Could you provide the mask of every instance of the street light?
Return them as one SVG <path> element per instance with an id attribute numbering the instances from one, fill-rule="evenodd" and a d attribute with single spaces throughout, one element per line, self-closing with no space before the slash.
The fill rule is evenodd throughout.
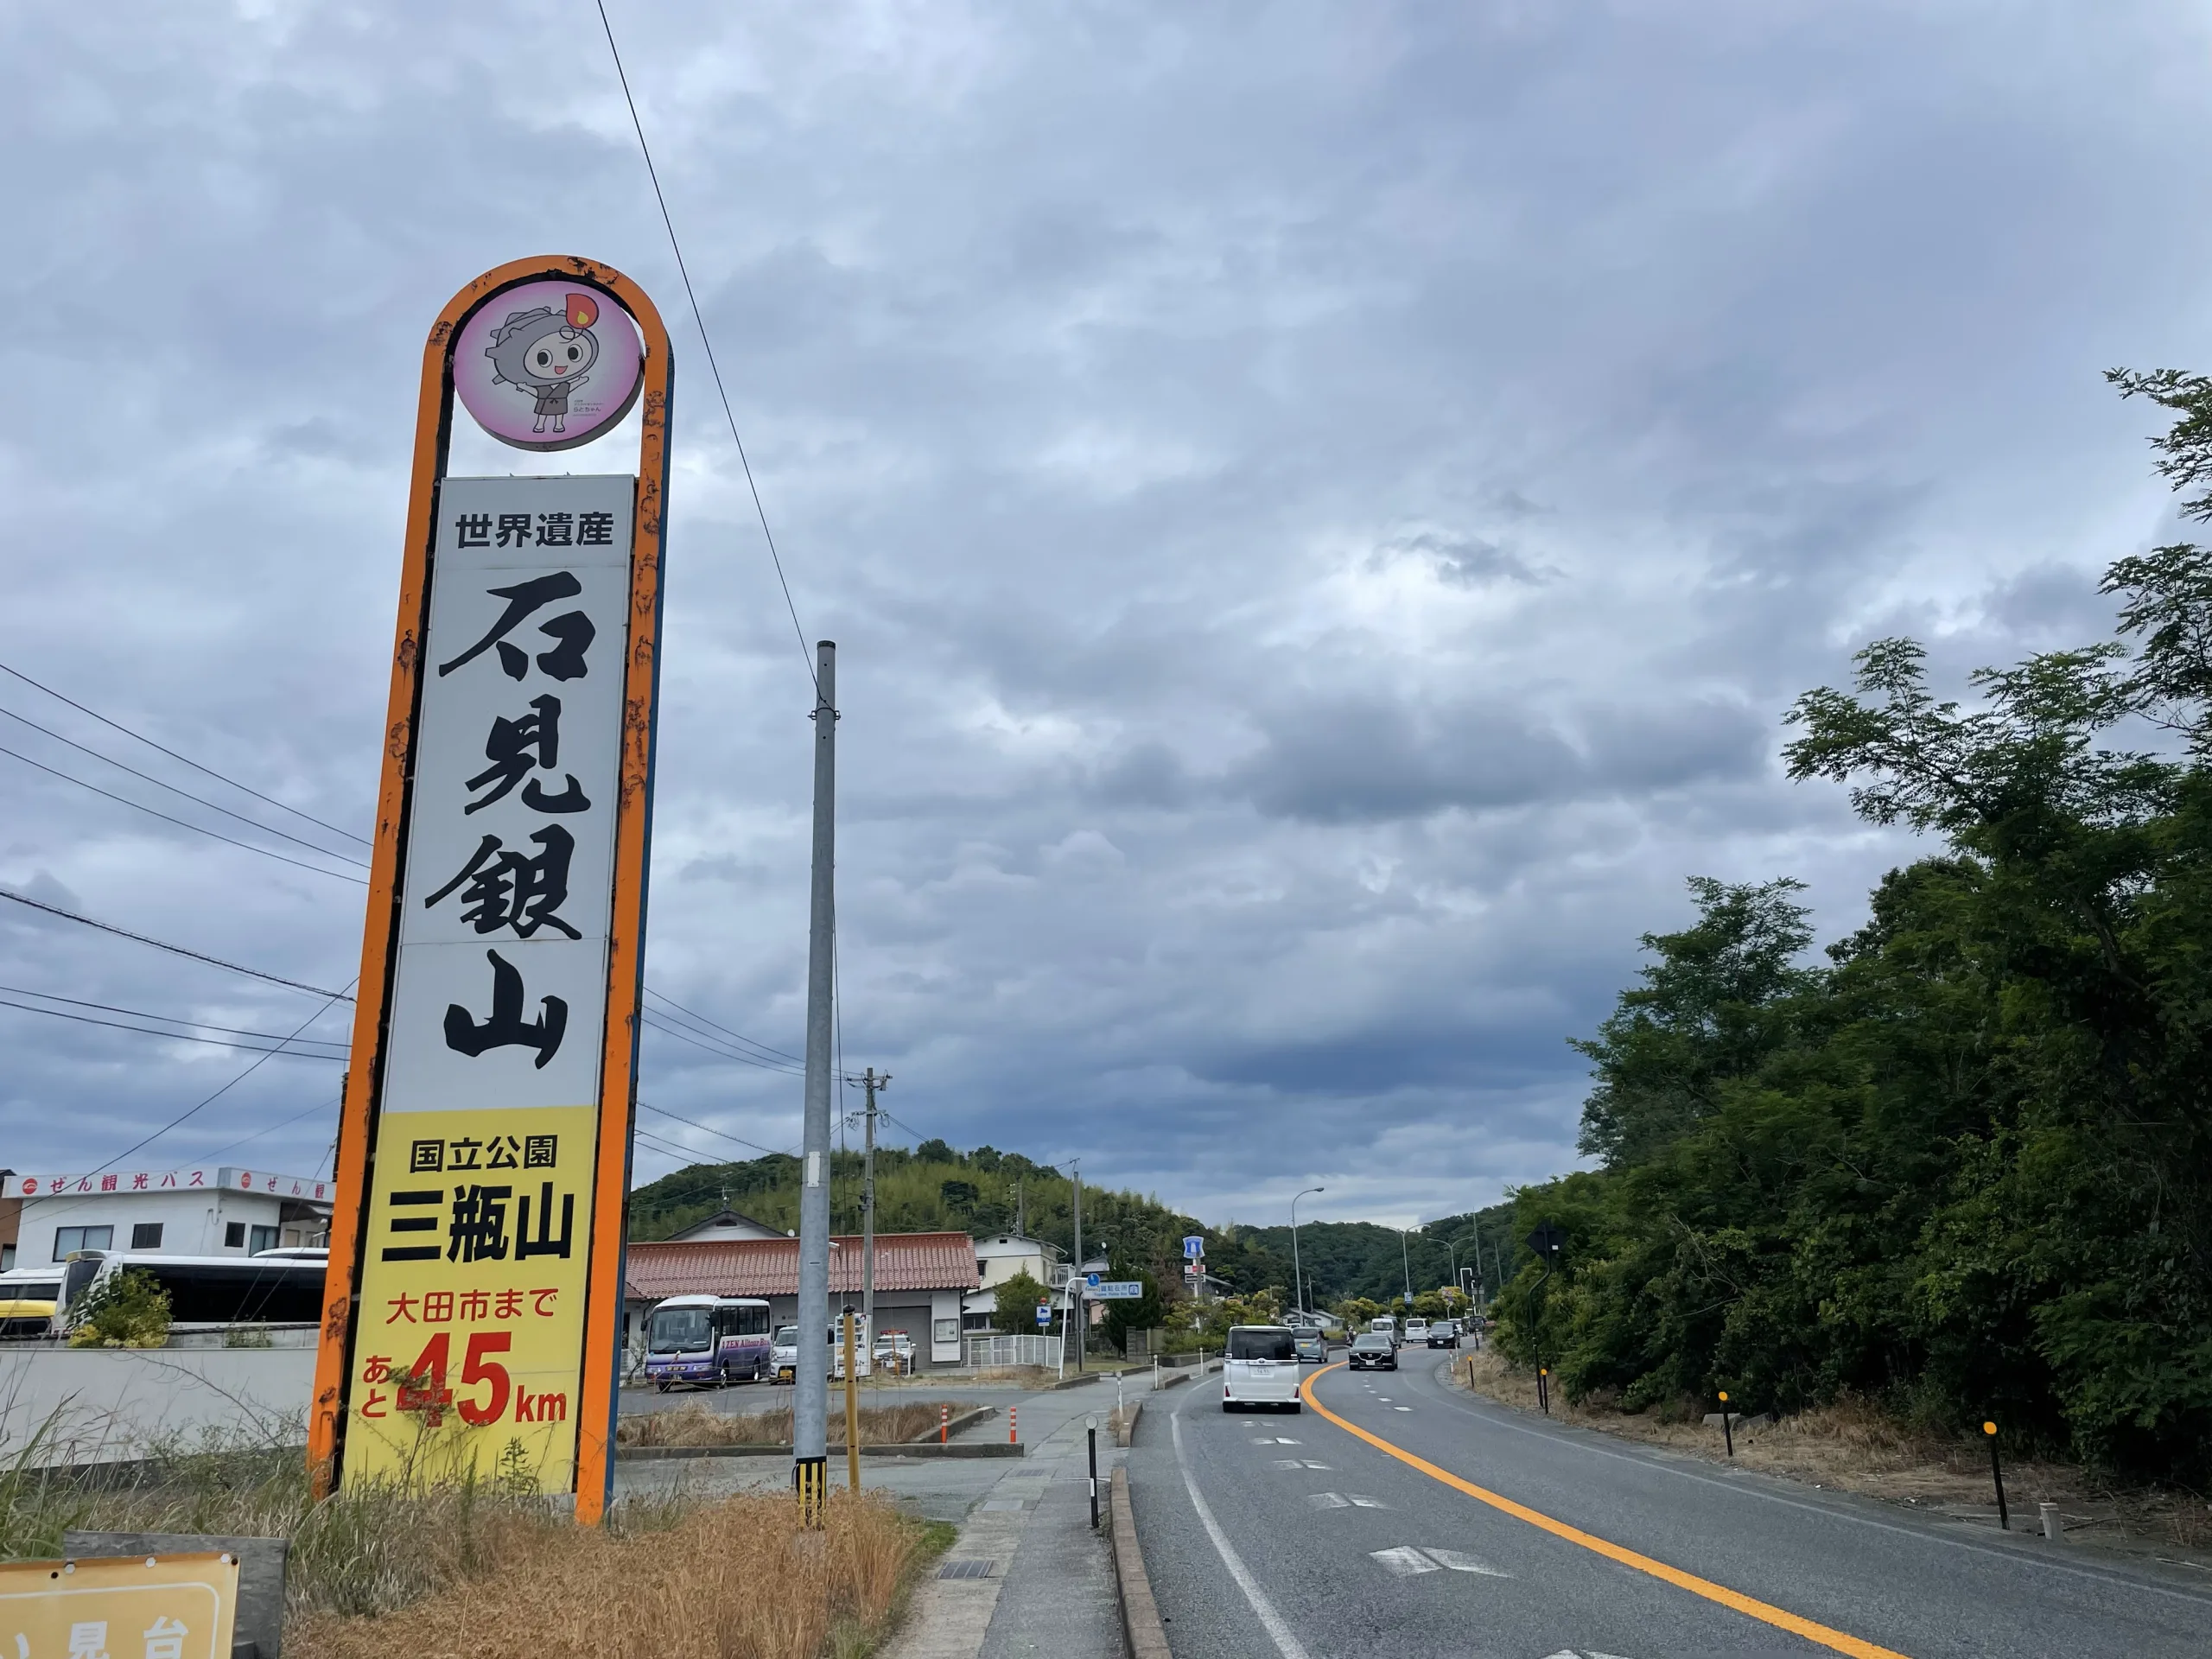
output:
<path id="1" fill-rule="evenodd" d="M 1299 1253 L 1297 1209 L 1299 1199 L 1305 1196 L 1324 1192 L 1326 1189 L 1321 1185 L 1301 1192 L 1294 1197 L 1291 1205 L 1291 1214 L 1294 1240 L 1294 1295 L 1296 1306 L 1302 1316 L 1306 1312 L 1301 1269 Z"/>

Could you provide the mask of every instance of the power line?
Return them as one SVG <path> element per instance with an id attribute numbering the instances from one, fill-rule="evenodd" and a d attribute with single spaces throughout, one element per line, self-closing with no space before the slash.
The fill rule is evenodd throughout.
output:
<path id="1" fill-rule="evenodd" d="M 372 844 L 368 838 L 337 827 L 266 795 L 183 755 L 134 730 L 97 712 L 1 662 L 0 671 L 70 706 L 94 720 L 137 741 L 187 766 L 294 816 L 365 846 Z"/>
<path id="2" fill-rule="evenodd" d="M 766 1061 L 727 1046 L 717 1046 L 677 1026 L 663 1023 L 649 1011 L 640 1015 L 645 1026 L 715 1056 L 785 1075 L 804 1075 L 804 1069 Z"/>
<path id="3" fill-rule="evenodd" d="M 161 1128 L 90 1173 L 97 1174 L 112 1166 L 185 1122 L 257 1071 L 275 1050 L 264 1052 L 232 1078 Z M 315 1014 L 301 1023 L 291 1035 L 295 1039 L 340 1000 L 335 994 Z M 352 989 L 353 982 L 349 982 L 347 990 Z"/>
<path id="4" fill-rule="evenodd" d="M 772 1057 L 797 1064 L 804 1064 L 803 1056 L 790 1053 L 747 1037 L 718 1023 L 676 1001 L 648 984 L 646 990 L 648 995 L 718 1033 Z"/>
<path id="5" fill-rule="evenodd" d="M 264 981 L 311 994 L 352 1001 L 351 995 L 270 974 L 146 936 L 41 902 L 0 887 L 0 897 L 48 913 L 167 951 Z"/>
<path id="6" fill-rule="evenodd" d="M 245 825 L 313 851 L 366 868 L 366 862 L 350 855 L 335 852 L 228 809 L 116 760 L 2 706 L 0 716 L 5 716 L 88 756 Z"/>
<path id="7" fill-rule="evenodd" d="M 264 1048 L 252 1044 L 155 1029 L 10 1001 L 0 995 L 0 1006 L 65 1020 L 174 1040 L 185 1041 L 253 1052 L 265 1057 L 281 1053 L 288 1057 L 343 1063 L 346 1056 L 311 1052 L 287 1046 L 294 1039 L 265 1034 L 276 1046 Z"/>
<path id="8" fill-rule="evenodd" d="M 771 1148 L 652 1105 L 640 1100 L 639 1103 L 642 1109 L 716 1137 L 768 1155 L 795 1156 L 795 1153 Z"/>
<path id="9" fill-rule="evenodd" d="M 667 204 L 658 175 L 603 0 L 595 0 L 612 57 L 681 276 L 731 434 L 741 463 L 810 682 L 818 683 L 806 640 L 744 448 Z"/>
<path id="10" fill-rule="evenodd" d="M 340 1106 L 343 1096 L 318 1102 L 294 1116 L 219 1147 L 197 1154 L 193 1161 L 201 1162 L 219 1156 L 264 1136 L 287 1128 L 314 1114 Z"/>
<path id="11" fill-rule="evenodd" d="M 365 887 L 369 885 L 366 880 L 308 863 L 264 848 L 255 846 L 162 812 L 62 772 L 1 746 L 0 753 L 13 758 L 38 770 L 148 814 L 163 821 L 289 865 Z"/>
<path id="12" fill-rule="evenodd" d="M 0 993 L 58 1002 L 147 1020 L 273 1041 L 285 1040 L 276 1033 L 222 1027 L 214 1023 L 162 1015 L 149 1012 L 45 993 L 24 988 L 0 985 Z M 325 1046 L 348 1046 L 334 1039 L 304 1039 Z"/>

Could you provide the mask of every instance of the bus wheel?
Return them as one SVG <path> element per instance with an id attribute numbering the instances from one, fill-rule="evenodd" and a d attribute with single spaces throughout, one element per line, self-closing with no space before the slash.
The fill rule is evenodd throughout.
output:
<path id="1" fill-rule="evenodd" d="M 668 1381 L 663 1380 L 656 1382 L 656 1387 L 658 1392 L 664 1394 L 670 1390 L 671 1384 Z"/>

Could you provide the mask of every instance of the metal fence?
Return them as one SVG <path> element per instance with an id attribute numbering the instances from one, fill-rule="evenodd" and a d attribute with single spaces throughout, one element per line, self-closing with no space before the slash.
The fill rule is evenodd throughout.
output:
<path id="1" fill-rule="evenodd" d="M 1039 1366 L 1057 1369 L 1062 1362 L 1062 1338 L 1057 1336 L 1019 1335 L 970 1336 L 965 1338 L 966 1365 L 976 1369 L 997 1369 L 1020 1366 Z"/>

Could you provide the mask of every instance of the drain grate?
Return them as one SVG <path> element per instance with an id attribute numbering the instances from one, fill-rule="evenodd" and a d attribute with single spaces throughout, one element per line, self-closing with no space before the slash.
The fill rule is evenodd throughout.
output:
<path id="1" fill-rule="evenodd" d="M 988 1578 L 995 1564 L 988 1559 L 952 1560 L 942 1564 L 936 1576 L 941 1580 L 975 1580 Z"/>

